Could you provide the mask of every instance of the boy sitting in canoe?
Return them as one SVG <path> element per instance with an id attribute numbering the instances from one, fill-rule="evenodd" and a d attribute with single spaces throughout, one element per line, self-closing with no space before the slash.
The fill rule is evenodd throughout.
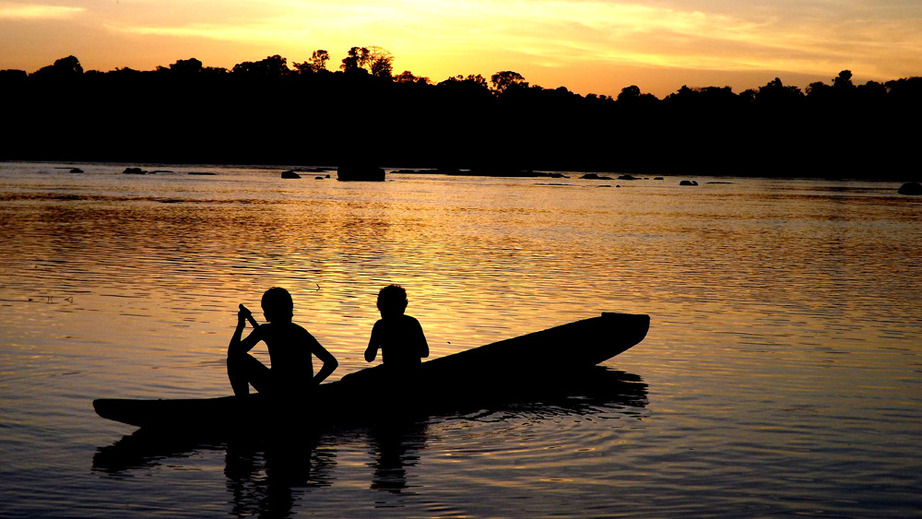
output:
<path id="1" fill-rule="evenodd" d="M 274 287 L 266 291 L 261 300 L 261 304 L 267 323 L 262 325 L 257 325 L 249 310 L 240 304 L 237 326 L 229 344 L 227 358 L 227 370 L 231 385 L 236 396 L 240 397 L 248 395 L 250 383 L 260 393 L 275 398 L 288 398 L 309 397 L 315 388 L 337 368 L 339 362 L 305 328 L 292 322 L 293 314 L 293 301 L 288 291 L 282 288 Z M 271 363 L 271 370 L 248 353 L 260 340 L 266 343 Z M 312 354 L 324 363 L 315 377 L 313 373 Z M 240 339 L 248 319 L 253 324 L 254 329 L 246 338 Z"/>
<path id="2" fill-rule="evenodd" d="M 414 318 L 404 313 L 408 304 L 406 290 L 400 286 L 392 284 L 380 290 L 376 303 L 382 317 L 373 326 L 369 343 L 364 355 L 366 362 L 374 362 L 379 347 L 382 352 L 382 362 L 387 370 L 397 374 L 411 375 L 421 365 L 421 359 L 429 356 L 429 347 L 420 323 Z"/>

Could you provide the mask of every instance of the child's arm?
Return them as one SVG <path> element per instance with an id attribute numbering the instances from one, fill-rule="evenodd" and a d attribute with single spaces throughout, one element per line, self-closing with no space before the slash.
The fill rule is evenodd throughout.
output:
<path id="1" fill-rule="evenodd" d="M 333 373 L 338 366 L 338 362 L 333 355 L 318 342 L 315 339 L 312 353 L 324 363 L 321 368 L 313 379 L 314 384 L 318 385 L 330 375 Z"/>
<path id="2" fill-rule="evenodd" d="M 367 347 L 364 353 L 364 357 L 367 362 L 372 362 L 375 360 L 379 347 L 379 343 L 377 335 L 378 325 L 377 322 L 372 330 L 371 336 Z"/>
<path id="3" fill-rule="evenodd" d="M 249 310 L 241 304 L 238 313 L 238 320 L 237 325 L 228 347 L 228 355 L 247 353 L 258 343 L 261 338 L 261 334 L 257 333 L 259 330 L 259 326 L 253 318 Z M 245 339 L 241 339 L 243 330 L 248 320 L 253 324 L 254 330 Z"/>
<path id="4" fill-rule="evenodd" d="M 414 320 L 416 330 L 414 330 L 415 338 L 414 336 L 414 341 L 416 345 L 418 354 L 419 354 L 420 358 L 427 358 L 429 355 L 429 347 L 425 335 L 421 326 L 418 321 Z"/>
<path id="5" fill-rule="evenodd" d="M 423 331 L 423 327 L 422 327 L 417 320 L 416 326 L 419 328 L 419 336 L 417 339 L 417 345 L 419 349 L 419 357 L 422 359 L 429 357 L 429 344 L 426 340 L 426 335 Z"/>

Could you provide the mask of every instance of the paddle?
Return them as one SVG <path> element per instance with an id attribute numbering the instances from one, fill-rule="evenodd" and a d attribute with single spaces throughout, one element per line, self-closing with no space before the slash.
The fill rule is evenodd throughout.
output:
<path id="1" fill-rule="evenodd" d="M 240 311 L 245 312 L 245 316 L 247 320 L 253 328 L 259 327 L 259 323 L 255 319 L 250 311 L 241 303 L 239 306 Z"/>

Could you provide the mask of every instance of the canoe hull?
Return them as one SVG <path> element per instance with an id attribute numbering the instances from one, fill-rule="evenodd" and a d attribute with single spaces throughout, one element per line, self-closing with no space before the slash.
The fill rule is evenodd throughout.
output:
<path id="1" fill-rule="evenodd" d="M 481 406 L 505 395 L 524 393 L 570 375 L 577 376 L 581 369 L 590 368 L 621 353 L 644 339 L 651 319 L 646 315 L 604 313 L 599 316 L 500 341 L 423 363 L 415 379 L 396 381 L 382 365 L 344 376 L 341 380 L 321 385 L 311 409 L 298 408 L 298 415 L 320 417 L 331 422 L 360 420 L 406 412 L 417 414 L 436 414 L 470 406 Z M 211 398 L 142 400 L 130 399 L 98 399 L 93 402 L 96 412 L 101 417 L 144 428 L 177 428 L 184 429 L 208 427 L 223 428 L 248 424 L 260 424 L 272 419 L 272 407 L 258 394 L 246 398 L 224 397 Z M 285 414 L 292 415 L 288 407 Z"/>

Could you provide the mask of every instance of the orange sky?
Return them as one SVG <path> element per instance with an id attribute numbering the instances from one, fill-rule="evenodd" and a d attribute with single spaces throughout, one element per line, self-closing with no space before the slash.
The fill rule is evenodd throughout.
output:
<path id="1" fill-rule="evenodd" d="M 280 53 L 291 62 L 307 60 L 315 49 L 327 49 L 333 58 L 330 68 L 335 69 L 351 46 L 380 46 L 395 55 L 394 72 L 408 70 L 437 82 L 454 75 L 482 74 L 487 77 L 500 70 L 517 70 L 531 83 L 550 88 L 564 86 L 575 92 L 617 95 L 624 86 L 634 85 L 661 98 L 683 86 L 732 86 L 735 92 L 764 85 L 778 75 L 785 83 L 804 87 L 811 81 L 831 81 L 842 69 L 851 69 L 857 83 L 922 75 L 922 3 L 918 0 L 779 0 L 755 2 L 732 0 L 411 0 L 376 2 L 365 0 L 0 0 L 0 69 L 15 68 L 31 72 L 71 53 L 79 58 L 85 69 L 110 70 L 121 66 L 147 71 L 186 58 L 197 57 L 207 66 L 226 67 Z"/>

